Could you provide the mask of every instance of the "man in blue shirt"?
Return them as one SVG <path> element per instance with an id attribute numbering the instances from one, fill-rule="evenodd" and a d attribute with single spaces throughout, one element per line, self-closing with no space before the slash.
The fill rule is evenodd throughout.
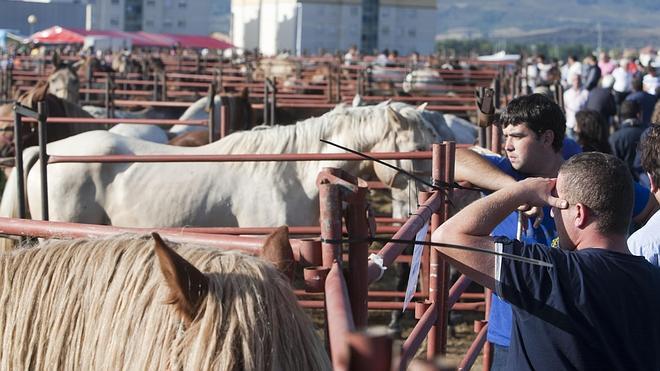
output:
<path id="1" fill-rule="evenodd" d="M 624 164 L 613 156 L 596 152 L 575 155 L 560 167 L 557 178 L 529 178 L 502 189 L 472 204 L 444 223 L 433 234 L 432 241 L 480 247 L 539 260 L 552 266 L 547 267 L 465 250 L 441 249 L 468 276 L 487 287 L 491 288 L 513 305 L 513 325 L 507 363 L 509 370 L 660 370 L 660 316 L 660 297 L 656 294 L 660 283 L 660 270 L 640 257 L 631 255 L 626 244 L 634 195 L 632 178 Z M 551 206 L 559 238 L 559 248 L 488 236 L 495 227 L 520 205 L 539 207 Z"/>
<path id="2" fill-rule="evenodd" d="M 456 157 L 455 177 L 457 181 L 467 181 L 476 186 L 494 191 L 515 185 L 517 181 L 530 177 L 555 178 L 564 160 L 561 152 L 565 129 L 565 118 L 559 106 L 541 94 L 533 94 L 512 100 L 500 117 L 505 139 L 504 147 L 507 157 L 503 158 L 496 156 L 481 156 L 471 151 L 463 149 L 457 150 Z M 506 359 L 511 337 L 512 323 L 512 314 L 510 305 L 493 294 L 488 331 L 488 341 L 494 344 L 493 366 L 490 370 L 507 370 Z M 523 233 L 522 240 L 528 243 L 539 243 L 550 246 L 557 235 L 554 221 L 550 216 L 550 208 L 531 207 L 527 212 L 533 218 L 525 222 L 526 229 Z M 636 187 L 635 207 L 635 222 L 643 222 L 657 209 L 657 203 L 642 187 Z M 516 239 L 517 213 L 511 213 L 497 225 L 494 234 Z"/>
<path id="3" fill-rule="evenodd" d="M 651 119 L 655 105 L 658 97 L 648 93 L 643 90 L 643 85 L 641 77 L 637 78 L 633 79 L 632 84 L 633 92 L 627 96 L 625 100 L 637 102 L 640 108 L 641 112 L 641 120 L 644 125 L 648 125 L 651 123 Z"/>

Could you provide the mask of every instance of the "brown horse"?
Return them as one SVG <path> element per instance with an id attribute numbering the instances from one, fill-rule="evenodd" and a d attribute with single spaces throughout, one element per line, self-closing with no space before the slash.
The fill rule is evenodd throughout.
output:
<path id="1" fill-rule="evenodd" d="M 36 110 L 38 102 L 45 102 L 46 110 L 49 117 L 69 117 L 92 118 L 92 116 L 83 110 L 77 105 L 66 100 L 57 97 L 49 92 L 49 82 L 41 81 L 30 90 L 18 97 L 17 102 Z M 15 146 L 14 148 L 13 112 L 11 103 L 0 106 L 0 125 L 0 157 L 8 157 L 14 155 Z M 67 137 L 87 131 L 94 130 L 105 129 L 104 125 L 98 124 L 65 123 L 61 124 L 50 125 L 48 132 L 48 142 L 59 140 Z M 24 148 L 31 146 L 38 145 L 38 136 L 36 123 L 29 123 L 25 122 L 23 126 L 23 131 L 21 134 L 21 138 Z"/>
<path id="2" fill-rule="evenodd" d="M 99 240 L 45 241 L 36 246 L 0 255 L 2 283 L 0 290 L 4 315 L 0 317 L 0 369 L 64 369 L 277 370 L 330 370 L 328 357 L 309 319 L 300 307 L 286 278 L 265 260 L 235 252 L 189 245 L 171 246 L 154 233 L 153 238 L 121 236 Z M 281 236 L 287 229 L 281 229 L 267 240 L 264 250 L 275 243 L 277 249 L 289 247 L 288 238 Z"/>
<path id="3" fill-rule="evenodd" d="M 223 105 L 228 110 L 229 118 L 226 129 L 228 134 L 238 131 L 249 130 L 254 127 L 253 114 L 252 108 L 249 99 L 248 90 L 244 88 L 240 93 L 225 93 L 220 96 L 216 96 L 215 101 L 220 101 L 213 103 Z M 209 138 L 208 131 L 204 130 L 196 130 L 182 133 L 176 136 L 168 142 L 172 145 L 190 147 L 195 147 L 209 144 Z"/>

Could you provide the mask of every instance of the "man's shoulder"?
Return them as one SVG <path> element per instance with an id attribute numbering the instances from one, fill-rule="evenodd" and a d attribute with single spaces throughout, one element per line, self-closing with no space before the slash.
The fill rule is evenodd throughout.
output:
<path id="1" fill-rule="evenodd" d="M 630 250 L 633 254 L 646 256 L 645 250 L 652 250 L 656 253 L 660 252 L 660 211 L 657 211 L 648 221 L 645 225 L 632 234 L 627 241 Z"/>

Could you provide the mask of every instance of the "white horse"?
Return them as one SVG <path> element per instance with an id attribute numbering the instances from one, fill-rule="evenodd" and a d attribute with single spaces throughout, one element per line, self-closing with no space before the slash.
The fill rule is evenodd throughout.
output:
<path id="1" fill-rule="evenodd" d="M 120 135 L 163 144 L 167 143 L 170 137 L 175 137 L 181 134 L 192 131 L 207 131 L 207 126 L 201 126 L 181 124 L 174 125 L 167 131 L 156 125 L 147 125 L 119 124 L 114 126 L 109 131 Z M 208 120 L 209 114 L 205 109 L 208 103 L 208 97 L 203 97 L 190 105 L 179 118 L 179 120 Z M 114 113 L 115 117 L 131 119 L 145 118 L 145 113 L 140 111 L 136 112 L 117 110 Z M 86 111 L 96 118 L 106 118 L 106 108 L 87 105 L 82 107 Z M 221 96 L 217 95 L 214 98 L 214 106 L 213 106 L 215 117 L 220 117 Z"/>
<path id="2" fill-rule="evenodd" d="M 382 182 L 396 188 L 406 188 L 407 182 L 399 173 L 379 164 L 366 161 L 319 161 L 313 162 L 176 163 L 158 164 L 139 163 L 127 164 L 53 164 L 48 167 L 48 186 L 51 220 L 127 226 L 238 226 L 315 225 L 319 217 L 316 177 L 322 167 L 337 167 L 361 177 L 375 176 Z M 338 107 L 325 115 L 300 122 L 294 125 L 234 133 L 217 142 L 199 148 L 183 148 L 157 144 L 123 137 L 102 131 L 90 132 L 49 144 L 48 151 L 51 155 L 164 154 L 292 153 L 331 153 L 343 151 L 318 141 L 322 138 L 364 152 L 403 152 L 428 149 L 437 133 L 416 109 L 400 114 L 390 107 Z M 32 218 L 41 219 L 40 173 L 27 170 L 27 195 Z M 3 195 L 0 211 L 8 216 L 15 208 L 15 170 Z M 404 161 L 393 161 L 405 170 L 430 171 L 430 161 Z M 29 165 L 39 161 L 25 161 Z"/>
<path id="3" fill-rule="evenodd" d="M 411 72 L 406 75 L 402 85 L 404 92 L 411 94 L 431 95 L 446 94 L 446 91 L 441 90 L 438 86 L 444 82 L 437 70 L 429 68 L 422 68 Z"/>

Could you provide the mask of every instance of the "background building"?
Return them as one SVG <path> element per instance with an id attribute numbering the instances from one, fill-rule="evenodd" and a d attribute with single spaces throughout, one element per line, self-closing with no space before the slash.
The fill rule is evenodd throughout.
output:
<path id="1" fill-rule="evenodd" d="M 62 24 L 66 24 L 72 27 L 83 28 L 85 25 L 85 5 L 69 2 L 64 2 L 48 3 L 0 0 L 0 28 L 7 29 L 12 29 L 23 35 L 27 35 L 52 26 Z M 34 24 L 29 24 L 27 20 L 30 15 L 35 15 Z"/>
<path id="2" fill-rule="evenodd" d="M 322 51 L 331 52 L 348 49 L 352 45 L 356 45 L 365 52 L 384 49 L 397 50 L 401 54 L 408 54 L 414 51 L 426 54 L 433 52 L 434 48 L 436 13 L 436 0 L 232 0 L 232 38 L 234 45 L 247 49 L 258 48 L 265 54 L 272 55 L 285 50 L 297 53 L 307 53 L 314 54 Z"/>
<path id="3" fill-rule="evenodd" d="M 0 27 L 18 29 L 22 32 L 29 33 L 29 25 L 26 20 L 29 14 L 35 14 L 39 21 L 32 27 L 35 32 L 55 25 L 71 28 L 82 28 L 103 30 L 142 31 L 156 33 L 165 33 L 199 35 L 208 35 L 214 32 L 228 34 L 230 30 L 230 0 L 38 0 L 40 2 L 7 0 L 0 0 Z"/>

